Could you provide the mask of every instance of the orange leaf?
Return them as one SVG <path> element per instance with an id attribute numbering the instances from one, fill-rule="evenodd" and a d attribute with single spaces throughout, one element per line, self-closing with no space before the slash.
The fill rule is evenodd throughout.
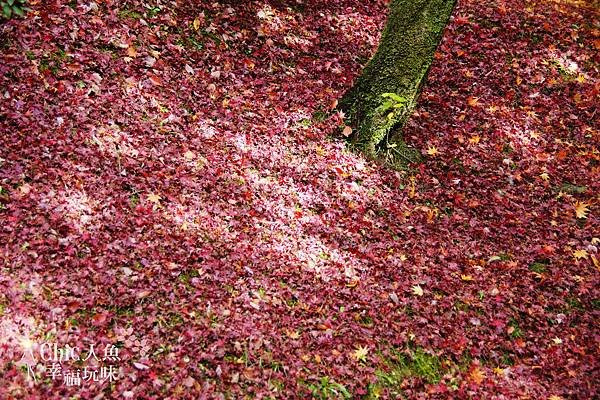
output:
<path id="1" fill-rule="evenodd" d="M 478 384 L 478 385 L 482 383 L 485 378 L 485 373 L 481 371 L 478 367 L 474 367 L 476 368 L 473 368 L 470 374 L 470 378 L 474 383 Z"/>
<path id="2" fill-rule="evenodd" d="M 473 97 L 471 96 L 467 98 L 467 104 L 472 107 L 474 107 L 478 105 L 478 101 L 479 99 L 477 97 Z"/>
<path id="3" fill-rule="evenodd" d="M 351 281 L 346 284 L 347 287 L 352 288 L 356 287 L 359 284 L 360 280 L 356 277 L 351 280 Z"/>
<path id="4" fill-rule="evenodd" d="M 157 86 L 161 86 L 162 85 L 161 80 L 158 76 L 154 75 L 151 75 L 149 78 L 149 79 L 153 84 Z"/>

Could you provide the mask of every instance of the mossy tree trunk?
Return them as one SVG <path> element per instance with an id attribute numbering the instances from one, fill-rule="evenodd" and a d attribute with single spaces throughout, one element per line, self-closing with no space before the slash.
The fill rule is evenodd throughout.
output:
<path id="1" fill-rule="evenodd" d="M 455 0 L 391 0 L 389 16 L 376 53 L 366 66 L 362 74 L 352 88 L 344 95 L 339 104 L 341 109 L 345 111 L 354 129 L 351 139 L 353 144 L 370 156 L 377 157 L 394 155 L 396 161 L 416 161 L 419 157 L 419 153 L 408 148 L 404 143 L 400 134 L 396 134 L 405 124 L 413 109 L 442 34 L 454 7 Z"/>

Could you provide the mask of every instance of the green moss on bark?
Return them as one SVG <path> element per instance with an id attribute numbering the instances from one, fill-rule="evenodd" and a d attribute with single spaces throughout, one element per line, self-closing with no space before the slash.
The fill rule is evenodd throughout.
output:
<path id="1" fill-rule="evenodd" d="M 388 20 L 377 51 L 355 84 L 340 101 L 340 108 L 345 111 L 356 132 L 351 139 L 353 144 L 369 156 L 379 157 L 385 154 L 397 159 L 396 162 L 404 163 L 418 160 L 419 154 L 405 145 L 400 134 L 395 133 L 403 127 L 414 108 L 421 86 L 425 79 L 436 48 L 453 9 L 456 0 L 392 0 Z M 385 93 L 394 93 L 406 99 L 402 108 L 396 109 L 393 114 L 381 111 Z"/>

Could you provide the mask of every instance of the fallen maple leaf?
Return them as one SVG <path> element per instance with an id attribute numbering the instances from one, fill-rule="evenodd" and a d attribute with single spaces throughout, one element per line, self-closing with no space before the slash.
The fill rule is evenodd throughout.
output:
<path id="1" fill-rule="evenodd" d="M 22 195 L 26 195 L 29 194 L 32 188 L 32 186 L 27 183 L 26 183 L 19 187 L 19 190 Z"/>
<path id="2" fill-rule="evenodd" d="M 162 84 L 160 77 L 159 77 L 155 75 L 150 75 L 149 79 L 153 84 L 157 86 L 161 86 Z"/>
<path id="3" fill-rule="evenodd" d="M 161 197 L 159 195 L 152 193 L 151 193 L 147 195 L 147 200 L 151 202 L 156 204 L 160 204 Z"/>
<path id="4" fill-rule="evenodd" d="M 474 278 L 470 275 L 461 275 L 461 280 L 469 282 L 474 280 Z"/>
<path id="5" fill-rule="evenodd" d="M 476 135 L 469 138 L 469 143 L 474 144 L 478 144 L 480 141 L 480 136 L 478 135 Z"/>
<path id="6" fill-rule="evenodd" d="M 467 100 L 467 104 L 472 107 L 474 107 L 478 105 L 478 100 L 480 100 L 476 97 L 469 96 Z"/>
<path id="7" fill-rule="evenodd" d="M 352 357 L 356 360 L 360 362 L 361 361 L 366 361 L 366 357 L 369 351 L 369 347 L 358 346 L 354 352 L 352 353 Z"/>
<path id="8" fill-rule="evenodd" d="M 137 56 L 137 52 L 135 47 L 131 46 L 127 48 L 127 53 L 129 57 L 133 58 Z"/>
<path id="9" fill-rule="evenodd" d="M 413 294 L 419 296 L 423 296 L 424 292 L 420 285 L 415 285 L 411 287 L 412 291 Z"/>
<path id="10" fill-rule="evenodd" d="M 557 337 L 553 338 L 552 337 L 552 341 L 555 345 L 559 345 L 563 343 L 562 339 L 561 339 Z"/>
<path id="11" fill-rule="evenodd" d="M 588 253 L 586 250 L 580 249 L 581 250 L 577 250 L 572 253 L 574 258 L 577 260 L 582 259 L 587 259 L 588 255 Z"/>
<path id="12" fill-rule="evenodd" d="M 478 385 L 482 383 L 485 377 L 485 375 L 483 371 L 482 371 L 477 367 L 476 367 L 471 371 L 470 376 L 471 380 Z"/>
<path id="13" fill-rule="evenodd" d="M 300 338 L 300 334 L 296 331 L 287 331 L 286 334 L 288 337 L 294 340 Z"/>
<path id="14" fill-rule="evenodd" d="M 345 137 L 349 137 L 352 133 L 352 128 L 348 126 L 345 126 L 343 130 L 342 135 Z"/>
<path id="15" fill-rule="evenodd" d="M 189 161 L 193 160 L 195 157 L 195 155 L 192 151 L 188 150 L 184 155 L 185 159 Z"/>
<path id="16" fill-rule="evenodd" d="M 587 216 L 590 210 L 589 209 L 589 204 L 584 202 L 581 202 L 577 201 L 574 205 L 575 209 L 575 213 L 577 218 L 585 219 Z"/>
<path id="17" fill-rule="evenodd" d="M 193 24 L 194 30 L 198 31 L 200 27 L 200 19 L 197 17 L 196 17 L 193 22 Z"/>
<path id="18" fill-rule="evenodd" d="M 435 155 L 440 154 L 435 146 L 432 146 L 427 149 L 427 154 L 433 156 L 437 156 Z"/>
<path id="19" fill-rule="evenodd" d="M 559 396 L 555 395 L 551 395 L 548 399 L 549 400 L 564 400 Z"/>
<path id="20" fill-rule="evenodd" d="M 347 287 L 352 288 L 356 287 L 359 283 L 360 282 L 359 278 L 355 277 L 346 284 Z"/>

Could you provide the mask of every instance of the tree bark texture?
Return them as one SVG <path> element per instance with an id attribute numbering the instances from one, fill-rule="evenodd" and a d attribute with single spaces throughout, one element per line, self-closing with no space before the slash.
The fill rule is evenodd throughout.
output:
<path id="1" fill-rule="evenodd" d="M 340 108 L 346 113 L 354 130 L 351 140 L 354 145 L 369 156 L 378 157 L 393 155 L 399 161 L 404 163 L 418 160 L 419 154 L 405 145 L 402 139 L 401 130 L 411 114 L 444 29 L 454 8 L 455 0 L 392 0 L 388 18 L 376 53 L 366 66 L 355 84 L 343 97 L 340 102 Z"/>

